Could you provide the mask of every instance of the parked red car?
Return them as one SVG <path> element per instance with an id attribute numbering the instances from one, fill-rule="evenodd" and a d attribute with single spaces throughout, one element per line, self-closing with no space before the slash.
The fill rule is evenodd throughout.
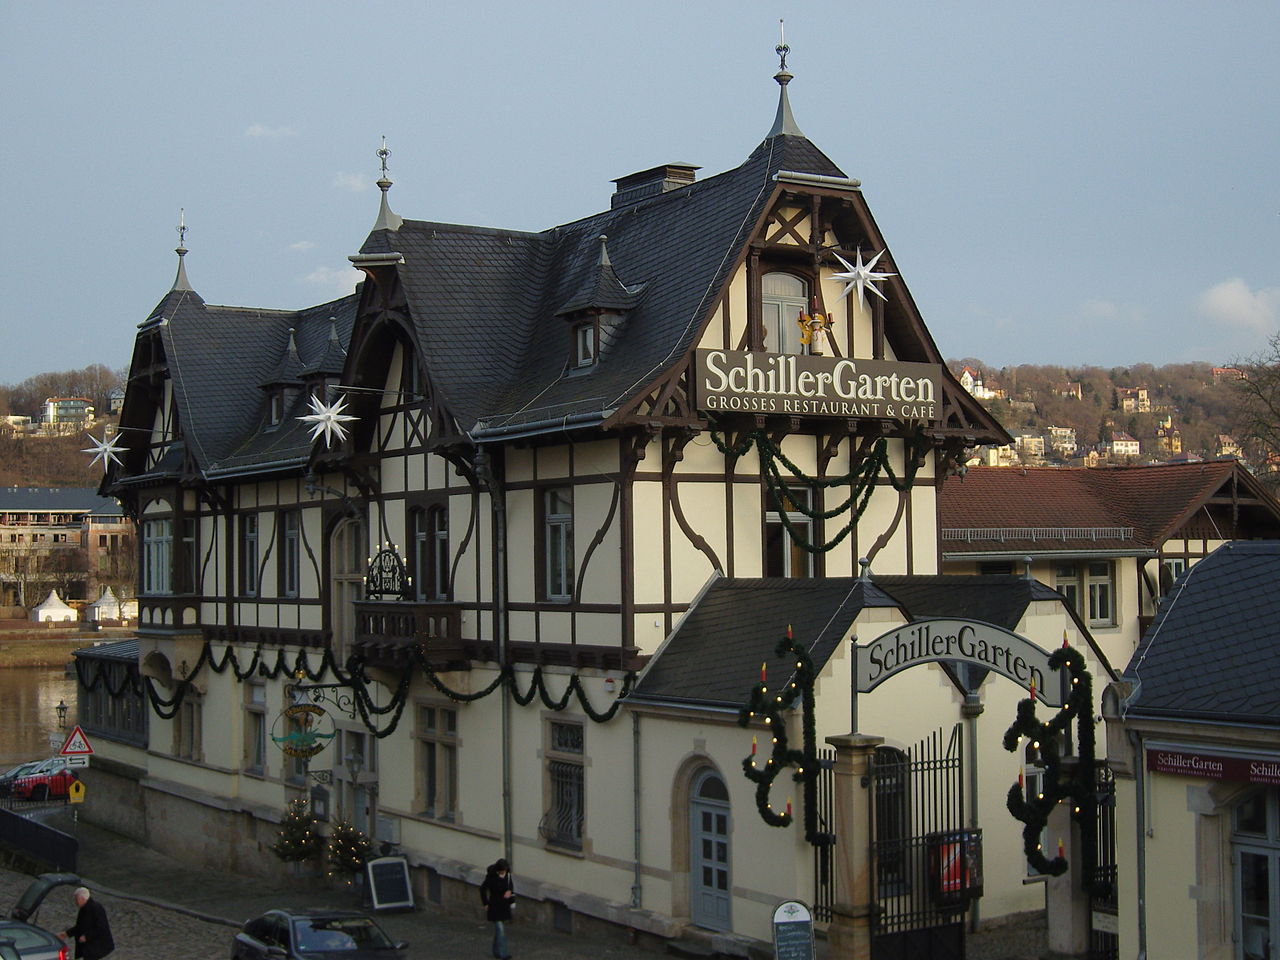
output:
<path id="1" fill-rule="evenodd" d="M 20 799 L 41 800 L 52 798 L 64 798 L 68 796 L 70 784 L 78 778 L 76 773 L 67 766 L 67 757 L 55 756 L 39 763 L 29 770 L 21 771 L 4 785 L 9 796 Z"/>

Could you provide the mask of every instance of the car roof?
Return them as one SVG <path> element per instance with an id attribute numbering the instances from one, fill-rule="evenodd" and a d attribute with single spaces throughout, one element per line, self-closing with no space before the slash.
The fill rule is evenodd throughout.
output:
<path id="1" fill-rule="evenodd" d="M 271 912 L 276 914 L 285 916 L 291 919 L 373 919 L 369 915 L 355 910 L 315 908 L 287 909 L 282 908 Z"/>

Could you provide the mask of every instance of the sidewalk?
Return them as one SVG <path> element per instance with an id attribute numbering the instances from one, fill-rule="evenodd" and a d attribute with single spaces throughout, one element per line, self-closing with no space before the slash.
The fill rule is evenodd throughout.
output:
<path id="1" fill-rule="evenodd" d="M 190 867 L 106 830 L 84 823 L 72 824 L 69 808 L 60 808 L 41 818 L 80 841 L 80 875 L 107 907 L 119 947 L 111 960 L 151 960 L 158 956 L 180 956 L 194 960 L 226 960 L 233 936 L 244 920 L 275 907 L 335 907 L 360 910 L 355 894 L 344 890 L 308 891 L 255 878 Z M 478 899 L 474 918 L 461 918 L 426 903 L 412 912 L 379 914 L 378 922 L 393 938 L 409 941 L 408 960 L 459 960 L 488 957 L 492 929 L 482 918 Z M 517 921 L 509 926 L 508 940 L 513 954 L 520 960 L 649 960 L 666 954 L 628 944 L 566 935 L 525 925 Z M 995 926 L 969 937 L 965 950 L 969 960 L 1034 960 L 1040 956 L 1044 941 L 1042 918 L 1022 918 L 1017 922 Z M 64 929 L 74 914 L 69 891 L 53 893 L 36 922 L 50 930 Z M 0 906 L 5 912 L 29 879 L 9 873 L 0 884 Z M 818 960 L 826 958 L 826 942 L 818 942 Z"/>

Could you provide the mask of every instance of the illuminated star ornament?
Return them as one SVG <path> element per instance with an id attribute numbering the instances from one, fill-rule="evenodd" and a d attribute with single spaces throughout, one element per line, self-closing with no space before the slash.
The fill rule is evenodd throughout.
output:
<path id="1" fill-rule="evenodd" d="M 859 300 L 862 307 L 866 309 L 865 291 L 869 289 L 883 300 L 889 299 L 874 285 L 876 281 L 883 280 L 897 275 L 891 272 L 878 272 L 874 270 L 876 263 L 885 254 L 884 249 L 864 265 L 862 259 L 861 250 L 859 246 L 855 264 L 851 264 L 838 254 L 833 254 L 846 269 L 846 272 L 832 274 L 833 279 L 846 281 L 847 285 L 841 293 L 841 297 L 847 295 L 852 288 L 857 288 Z"/>
<path id="2" fill-rule="evenodd" d="M 94 454 L 90 466 L 102 461 L 104 474 L 108 471 L 112 463 L 122 465 L 121 455 L 125 450 L 120 444 L 121 437 L 119 433 L 108 436 L 104 435 L 101 441 L 89 434 L 89 439 L 92 445 L 90 448 L 84 448 L 81 452 Z"/>
<path id="3" fill-rule="evenodd" d="M 327 403 L 318 396 L 312 396 L 309 406 L 311 413 L 296 418 L 308 424 L 313 442 L 323 435 L 327 448 L 331 448 L 335 440 L 342 443 L 347 437 L 348 429 L 344 424 L 359 418 L 345 413 L 346 405 L 346 397 L 338 397 L 331 403 Z"/>

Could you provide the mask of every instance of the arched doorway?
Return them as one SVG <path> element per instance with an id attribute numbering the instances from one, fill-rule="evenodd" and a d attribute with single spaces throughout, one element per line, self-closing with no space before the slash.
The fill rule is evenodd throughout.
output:
<path id="1" fill-rule="evenodd" d="M 692 781 L 690 793 L 690 886 L 691 920 L 698 926 L 716 930 L 731 930 L 730 897 L 731 885 L 730 862 L 730 807 L 727 787 L 718 773 L 708 768 L 699 772 Z"/>

